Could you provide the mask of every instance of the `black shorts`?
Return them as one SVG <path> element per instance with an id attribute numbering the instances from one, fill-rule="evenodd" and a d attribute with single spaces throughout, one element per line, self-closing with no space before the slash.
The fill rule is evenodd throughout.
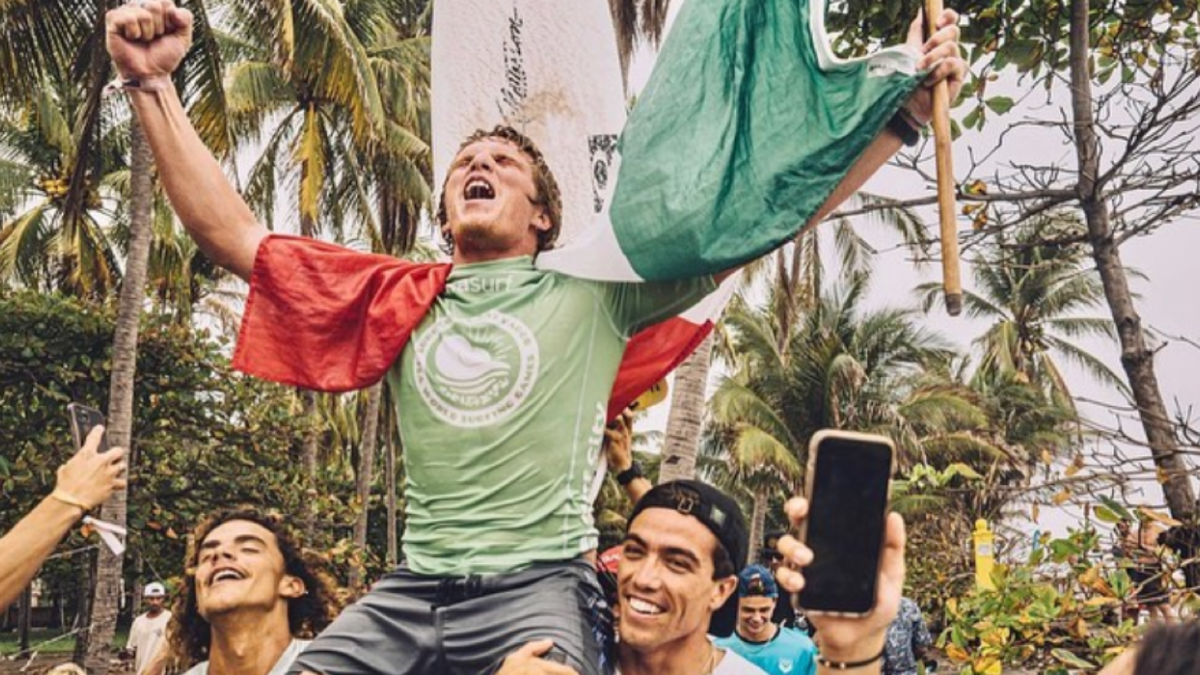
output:
<path id="1" fill-rule="evenodd" d="M 514 573 L 460 577 L 423 576 L 402 567 L 382 578 L 364 597 L 348 608 L 299 656 L 288 673 L 411 675 L 434 673 L 473 675 L 495 672 L 505 657 L 532 640 L 551 639 L 556 645 L 547 658 L 565 663 L 583 675 L 608 675 L 612 670 L 607 658 L 611 629 L 611 616 L 591 565 L 581 560 L 539 565 Z"/>

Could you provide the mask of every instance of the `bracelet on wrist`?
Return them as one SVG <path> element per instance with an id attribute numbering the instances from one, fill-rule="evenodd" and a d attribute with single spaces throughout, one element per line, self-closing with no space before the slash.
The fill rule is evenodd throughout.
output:
<path id="1" fill-rule="evenodd" d="M 919 130 L 911 124 L 902 111 L 898 111 L 889 120 L 887 124 L 888 129 L 894 132 L 903 142 L 905 146 L 912 147 L 917 145 L 921 137 Z"/>
<path id="2" fill-rule="evenodd" d="M 643 469 L 636 460 L 631 463 L 630 467 L 620 472 L 616 476 L 616 480 L 622 487 L 626 486 L 635 479 L 644 476 Z"/>
<path id="3" fill-rule="evenodd" d="M 817 658 L 817 663 L 821 666 L 835 670 L 851 670 L 865 667 L 883 659 L 886 651 L 886 643 L 883 648 L 874 656 L 864 660 L 847 662 L 839 661 L 831 661 L 818 653 Z"/>
<path id="4" fill-rule="evenodd" d="M 72 495 L 56 487 L 49 496 L 53 499 L 69 506 L 77 507 L 84 513 L 90 511 L 89 507 L 80 500 Z"/>
<path id="5" fill-rule="evenodd" d="M 106 85 L 103 94 L 108 95 L 119 91 L 132 92 L 158 92 L 174 88 L 174 83 L 169 75 L 155 75 L 146 77 L 119 77 Z"/>

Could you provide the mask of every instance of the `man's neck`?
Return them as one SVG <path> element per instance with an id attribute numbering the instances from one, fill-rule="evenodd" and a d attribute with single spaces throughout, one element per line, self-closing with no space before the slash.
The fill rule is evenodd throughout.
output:
<path id="1" fill-rule="evenodd" d="M 646 652 L 619 645 L 618 664 L 621 675 L 706 675 L 714 670 L 724 657 L 724 651 L 714 647 L 703 631 L 681 640 Z"/>
<path id="2" fill-rule="evenodd" d="M 761 638 L 757 637 L 750 637 L 742 634 L 740 630 L 738 632 L 739 637 L 744 641 L 750 643 L 761 644 L 769 642 L 775 638 L 779 630 L 779 626 L 773 622 L 769 624 L 769 630 L 765 631 L 765 635 Z"/>
<path id="3" fill-rule="evenodd" d="M 292 641 L 285 610 L 284 614 L 238 613 L 217 618 L 212 624 L 209 658 L 209 674 L 214 675 L 267 675 Z"/>
<path id="4" fill-rule="evenodd" d="M 536 258 L 538 252 L 536 243 L 523 243 L 504 249 L 485 248 L 479 249 L 469 249 L 456 245 L 452 259 L 453 265 L 462 265 L 489 262 L 512 259 L 527 256 Z"/>
<path id="5" fill-rule="evenodd" d="M 147 617 L 151 619 L 155 619 L 163 613 L 164 609 L 160 607 L 155 608 L 150 608 L 146 613 Z"/>

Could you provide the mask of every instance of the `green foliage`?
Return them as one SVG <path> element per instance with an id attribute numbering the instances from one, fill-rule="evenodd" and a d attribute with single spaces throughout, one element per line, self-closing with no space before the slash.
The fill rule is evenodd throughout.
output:
<path id="1" fill-rule="evenodd" d="M 152 577 L 177 578 L 182 572 L 186 535 L 201 517 L 219 508 L 247 502 L 299 517 L 312 503 L 322 526 L 317 540 L 306 545 L 326 552 L 340 571 L 354 560 L 348 541 L 353 512 L 348 502 L 353 492 L 353 479 L 346 471 L 326 470 L 318 478 L 318 486 L 308 489 L 297 460 L 302 432 L 290 390 L 232 373 L 222 352 L 223 346 L 205 335 L 170 323 L 149 320 L 142 329 L 138 357 L 138 382 L 135 390 L 134 443 L 128 519 L 131 582 L 140 566 L 144 582 Z M 56 296 L 21 293 L 0 299 L 0 439 L 0 498 L 7 506 L 0 515 L 0 532 L 9 528 L 53 487 L 55 469 L 73 453 L 64 408 L 71 400 L 106 408 L 114 312 Z M 77 532 L 62 545 L 65 552 L 85 543 Z M 58 562 L 70 569 L 77 561 Z"/>
<path id="2" fill-rule="evenodd" d="M 1122 600 L 1132 589 L 1126 571 L 1101 563 L 1100 539 L 1095 531 L 1087 527 L 1072 531 L 1065 537 L 1048 541 L 1021 564 L 997 566 L 994 576 L 995 590 L 974 588 L 960 599 L 950 600 L 945 607 L 946 626 L 937 641 L 962 675 L 998 672 L 997 665 L 1014 668 L 1035 668 L 1042 672 L 1066 675 L 1068 670 L 1083 669 L 1093 671 L 1114 658 L 1135 635 L 1136 629 L 1132 621 L 1121 619 Z"/>

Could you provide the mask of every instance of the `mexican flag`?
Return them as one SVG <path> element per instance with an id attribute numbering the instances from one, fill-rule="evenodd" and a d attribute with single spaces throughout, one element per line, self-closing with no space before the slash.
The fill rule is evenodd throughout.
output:
<path id="1" fill-rule="evenodd" d="M 462 140 L 475 130 L 503 123 L 518 129 L 538 143 L 559 183 L 565 201 L 560 249 L 539 255 L 538 266 L 576 276 L 613 280 L 662 280 L 711 274 L 747 263 L 795 237 L 920 81 L 917 52 L 907 47 L 889 48 L 862 59 L 840 60 L 832 52 L 824 26 L 824 0 L 686 0 L 667 36 L 648 83 L 628 114 L 607 0 L 444 0 L 435 7 L 433 46 L 433 142 L 435 177 L 443 177 Z"/>
<path id="2" fill-rule="evenodd" d="M 629 116 L 607 0 L 438 0 L 433 20 L 433 142 L 435 174 L 440 182 L 462 141 L 475 130 L 507 123 L 539 144 L 564 196 L 561 248 L 538 255 L 538 266 L 581 277 L 620 281 L 659 280 L 712 274 L 749 262 L 795 236 L 915 87 L 917 53 L 898 47 L 862 60 L 840 61 L 830 53 L 821 0 L 686 0 L 666 40 L 648 84 Z M 370 386 L 384 375 L 445 286 L 449 264 L 418 264 L 355 252 L 307 239 L 272 235 L 259 249 L 233 365 L 238 369 L 269 380 L 324 391 L 344 391 Z M 689 311 L 635 334 L 629 342 L 609 399 L 610 419 L 681 363 L 709 333 L 732 292 L 732 279 Z"/>

